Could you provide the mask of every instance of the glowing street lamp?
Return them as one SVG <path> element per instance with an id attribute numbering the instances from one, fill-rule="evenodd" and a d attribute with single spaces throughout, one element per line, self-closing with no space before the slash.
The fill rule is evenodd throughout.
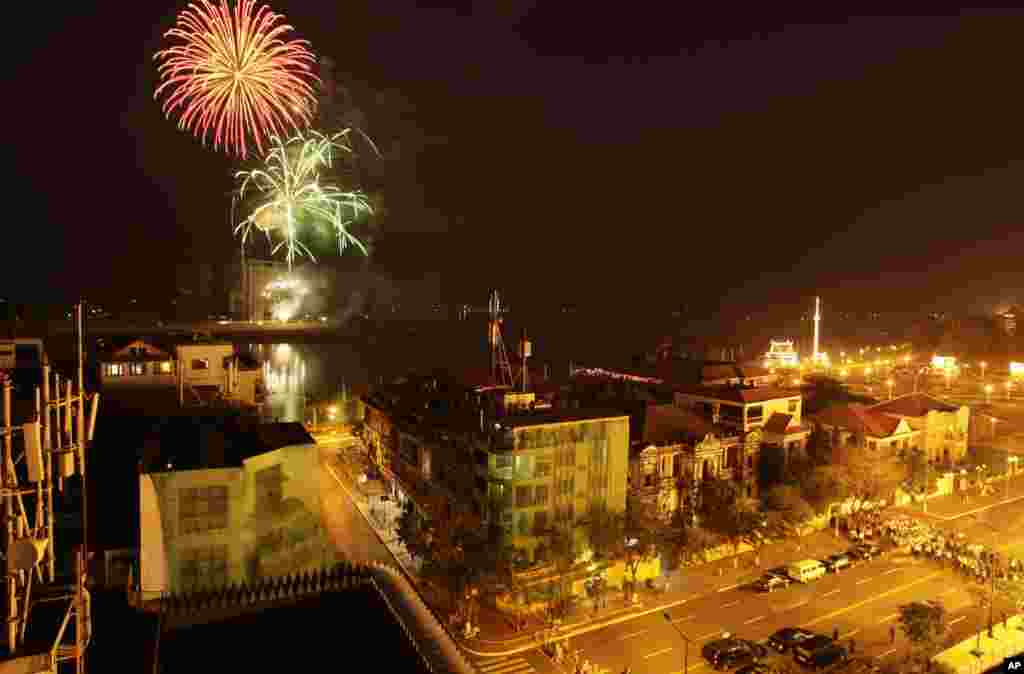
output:
<path id="1" fill-rule="evenodd" d="M 868 366 L 865 370 L 865 377 L 866 379 L 870 379 L 872 372 L 872 368 Z"/>
<path id="2" fill-rule="evenodd" d="M 893 399 L 893 395 L 894 381 L 891 377 L 887 381 L 887 383 L 889 391 L 889 399 L 891 400 Z"/>
<path id="3" fill-rule="evenodd" d="M 840 374 L 841 377 L 846 378 L 848 374 L 848 371 L 844 368 L 845 369 L 841 369 Z"/>
<path id="4" fill-rule="evenodd" d="M 982 377 L 982 381 L 984 381 L 985 377 L 985 371 L 987 367 L 987 362 L 983 361 L 979 363 L 981 364 L 980 365 Z"/>
<path id="5" fill-rule="evenodd" d="M 906 355 L 905 357 L 904 355 L 904 361 L 905 365 L 908 365 L 910 361 L 910 355 Z"/>
<path id="6" fill-rule="evenodd" d="M 991 395 L 993 388 L 992 384 L 987 384 L 984 388 L 986 395 L 986 403 L 989 404 L 991 403 Z"/>

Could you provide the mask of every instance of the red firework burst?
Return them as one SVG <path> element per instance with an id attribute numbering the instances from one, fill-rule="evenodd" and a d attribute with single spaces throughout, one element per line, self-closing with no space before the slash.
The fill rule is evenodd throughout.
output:
<path id="1" fill-rule="evenodd" d="M 273 12 L 265 5 L 256 9 L 256 0 L 239 0 L 232 11 L 227 0 L 220 0 L 219 7 L 208 0 L 191 4 L 178 16 L 176 26 L 164 35 L 182 42 L 155 54 L 161 83 L 154 93 L 155 98 L 168 91 L 162 110 L 169 117 L 177 110 L 179 127 L 189 131 L 205 142 L 212 132 L 214 148 L 224 147 L 228 153 L 247 157 L 247 139 L 252 139 L 262 155 L 263 141 L 271 135 L 281 135 L 309 124 L 316 106 L 312 82 L 318 81 L 312 70 L 315 59 L 305 40 L 285 40 L 283 36 L 292 31 L 292 26 L 282 23 L 284 17 Z"/>

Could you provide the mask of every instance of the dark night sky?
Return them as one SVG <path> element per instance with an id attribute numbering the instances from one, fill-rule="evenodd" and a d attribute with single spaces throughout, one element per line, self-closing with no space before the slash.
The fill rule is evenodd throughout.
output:
<path id="1" fill-rule="evenodd" d="M 555 302 L 664 303 L 736 301 L 755 305 L 821 293 L 850 308 L 893 308 L 1024 296 L 1024 99 L 1024 13 L 990 12 L 926 18 L 849 18 L 833 13 L 750 14 L 746 3 L 717 4 L 717 16 L 665 9 L 677 3 L 516 2 L 423 3 L 274 1 L 272 6 L 366 90 L 392 93 L 377 109 L 367 100 L 370 132 L 402 143 L 401 167 L 387 187 L 389 212 L 382 236 L 402 250 L 400 232 L 426 232 L 389 264 L 445 272 L 445 291 L 453 301 L 485 297 L 487 285 L 501 286 L 515 303 L 539 296 Z M 12 107 L 16 181 L 9 189 L 6 248 L 39 250 L 51 263 L 44 290 L 28 287 L 21 272 L 39 265 L 19 253 L 0 269 L 0 295 L 71 297 L 73 274 L 81 276 L 86 294 L 130 287 L 169 290 L 175 263 L 190 257 L 222 261 L 234 246 L 226 218 L 231 164 L 164 120 L 151 94 L 156 71 L 150 58 L 183 3 L 77 3 L 8 25 L 32 25 L 8 86 L 22 104 Z"/>

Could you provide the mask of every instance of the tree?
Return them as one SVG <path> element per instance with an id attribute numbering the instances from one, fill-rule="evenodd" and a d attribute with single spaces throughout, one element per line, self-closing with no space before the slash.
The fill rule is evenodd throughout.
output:
<path id="1" fill-rule="evenodd" d="M 832 439 L 830 433 L 817 423 L 813 425 L 811 433 L 808 438 L 805 450 L 806 455 L 814 466 L 821 466 L 829 464 L 832 458 Z"/>
<path id="2" fill-rule="evenodd" d="M 946 629 L 947 614 L 943 604 L 937 600 L 926 602 L 913 602 L 899 607 L 899 620 L 902 630 L 917 652 L 915 657 L 925 660 L 929 659 L 936 650 Z"/>
<path id="3" fill-rule="evenodd" d="M 805 481 L 801 483 L 801 494 L 805 500 L 815 512 L 822 512 L 833 502 L 844 499 L 849 495 L 845 484 L 841 478 L 841 468 L 832 466 L 821 466 L 813 470 Z"/>
<path id="4" fill-rule="evenodd" d="M 814 516 L 814 511 L 803 497 L 797 487 L 789 486 L 778 486 L 769 491 L 765 498 L 765 506 L 769 513 L 768 521 L 777 532 L 785 535 L 792 534 Z"/>
<path id="5" fill-rule="evenodd" d="M 713 479 L 703 481 L 701 499 L 702 523 L 705 528 L 723 538 L 734 546 L 734 551 L 738 552 L 739 545 L 756 537 L 755 533 L 763 522 L 763 518 L 749 499 L 742 498 L 739 485 L 732 480 L 722 479 Z"/>

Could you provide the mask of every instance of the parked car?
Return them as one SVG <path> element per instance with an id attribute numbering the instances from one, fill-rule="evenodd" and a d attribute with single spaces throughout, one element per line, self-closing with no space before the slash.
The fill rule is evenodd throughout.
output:
<path id="1" fill-rule="evenodd" d="M 877 545 L 871 544 L 861 544 L 851 548 L 847 553 L 852 559 L 861 560 L 870 560 L 880 555 L 882 550 Z"/>
<path id="2" fill-rule="evenodd" d="M 786 566 L 781 566 L 769 569 L 764 572 L 764 576 L 773 576 L 785 579 L 785 580 L 790 581 L 792 580 L 788 574 L 788 570 Z"/>
<path id="3" fill-rule="evenodd" d="M 820 651 L 831 648 L 835 643 L 832 638 L 824 635 L 815 635 L 796 644 L 792 649 L 795 661 L 803 665 L 808 666 L 813 668 L 817 666 L 817 661 L 816 654 Z"/>
<path id="4" fill-rule="evenodd" d="M 767 649 L 763 646 L 747 640 L 730 637 L 726 637 L 706 644 L 702 650 L 702 654 L 712 667 L 719 670 L 735 668 L 741 666 L 752 664 L 767 653 Z"/>
<path id="5" fill-rule="evenodd" d="M 775 671 L 773 667 L 769 665 L 761 663 L 756 663 L 740 668 L 742 669 L 737 670 L 736 674 L 771 674 Z"/>
<path id="6" fill-rule="evenodd" d="M 829 668 L 847 661 L 848 655 L 846 648 L 837 644 L 833 644 L 813 652 L 807 661 L 799 661 L 805 666 L 813 670 Z"/>
<path id="7" fill-rule="evenodd" d="M 784 578 L 776 575 L 765 574 L 754 583 L 754 587 L 761 591 L 768 592 L 772 592 L 778 589 L 783 589 L 788 587 L 791 582 L 788 578 Z"/>
<path id="8" fill-rule="evenodd" d="M 767 645 L 780 653 L 784 653 L 800 643 L 819 635 L 808 630 L 800 628 L 788 627 L 779 630 L 770 636 L 768 640 Z"/>
<path id="9" fill-rule="evenodd" d="M 821 561 L 828 571 L 835 573 L 844 568 L 852 566 L 852 560 L 848 554 L 835 554 L 829 556 Z"/>
<path id="10" fill-rule="evenodd" d="M 803 560 L 801 561 L 792 563 L 787 566 L 787 573 L 789 577 L 798 582 L 803 583 L 808 583 L 819 578 L 825 574 L 825 568 L 822 563 L 815 560 Z"/>

